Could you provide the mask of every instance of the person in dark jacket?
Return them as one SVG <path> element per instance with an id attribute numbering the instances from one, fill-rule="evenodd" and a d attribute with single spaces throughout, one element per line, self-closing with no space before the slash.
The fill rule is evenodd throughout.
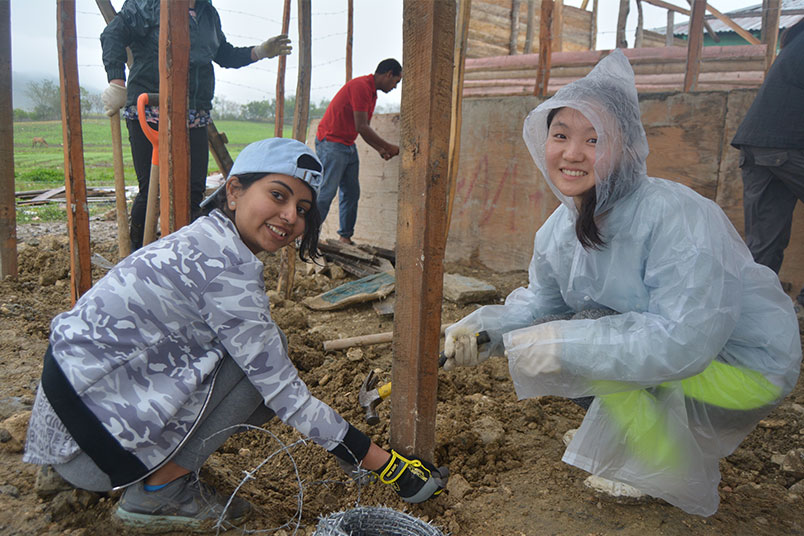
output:
<path id="1" fill-rule="evenodd" d="M 132 251 L 142 246 L 152 151 L 152 147 L 139 125 L 136 101 L 140 93 L 159 93 L 159 67 L 158 63 L 159 41 L 160 0 L 126 0 L 118 14 L 106 27 L 100 36 L 103 53 L 103 61 L 109 83 L 102 96 L 105 111 L 110 117 L 124 107 L 123 114 L 126 120 L 135 171 L 138 179 L 139 191 L 132 205 L 130 231 Z M 204 195 L 209 155 L 207 132 L 215 85 L 213 61 L 222 67 L 239 68 L 264 58 L 291 53 L 290 39 L 285 35 L 278 35 L 254 47 L 235 47 L 228 43 L 222 29 L 218 13 L 208 0 L 189 0 L 190 39 L 189 94 L 190 190 L 191 220 L 199 216 L 199 205 Z M 145 107 L 146 120 L 157 130 L 159 115 L 158 107 Z M 126 86 L 125 67 L 127 56 L 126 47 L 130 48 L 133 57 Z"/>
<path id="2" fill-rule="evenodd" d="M 746 242 L 756 262 L 769 267 L 778 273 L 783 261 L 784 251 L 790 241 L 793 213 L 798 200 L 804 201 L 804 17 L 799 22 L 787 29 L 781 36 L 781 51 L 770 69 L 752 104 L 731 143 L 741 151 L 740 166 L 742 171 Z M 796 298 L 797 309 L 804 310 L 804 287 Z"/>

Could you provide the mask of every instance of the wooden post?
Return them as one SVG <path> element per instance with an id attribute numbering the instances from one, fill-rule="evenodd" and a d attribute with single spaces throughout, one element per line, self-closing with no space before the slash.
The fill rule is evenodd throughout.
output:
<path id="1" fill-rule="evenodd" d="M 278 66 L 276 86 L 275 109 L 275 122 L 274 137 L 283 137 L 284 129 L 284 113 L 285 91 L 285 78 L 287 59 L 287 55 L 280 55 L 278 61 Z M 288 35 L 291 7 L 291 0 L 284 0 L 282 27 L 282 34 Z"/>
<path id="2" fill-rule="evenodd" d="M 780 18 L 780 0 L 763 0 L 761 35 L 762 42 L 766 45 L 765 68 L 766 73 L 772 64 L 776 56 L 776 52 L 778 41 Z"/>
<path id="3" fill-rule="evenodd" d="M 218 131 L 213 121 L 211 119 L 207 126 L 207 133 L 211 152 L 220 172 L 221 172 L 224 178 L 228 177 L 228 174 L 233 164 L 233 161 L 225 145 L 228 141 L 226 134 Z"/>
<path id="4" fill-rule="evenodd" d="M 626 37 L 625 29 L 630 8 L 629 0 L 620 0 L 616 33 L 616 42 L 615 46 L 618 48 L 628 48 Z"/>
<path id="5" fill-rule="evenodd" d="M 552 16 L 551 37 L 551 52 L 554 51 L 558 52 L 562 51 L 563 45 L 563 22 L 564 0 L 554 0 L 554 3 Z"/>
<path id="6" fill-rule="evenodd" d="M 471 0 L 459 0 L 458 4 L 456 36 L 455 40 L 456 44 L 454 57 L 452 103 L 448 173 L 448 200 L 445 241 L 448 237 L 455 196 L 455 187 L 459 162 L 462 119 L 462 101 L 466 53 L 468 38 L 471 8 Z"/>
<path id="7" fill-rule="evenodd" d="M 159 109 L 160 113 L 159 146 L 160 224 L 162 237 L 190 223 L 190 184 L 189 133 L 187 123 L 190 43 L 188 3 L 183 1 L 161 0 L 159 44 Z"/>
<path id="8" fill-rule="evenodd" d="M 520 0 L 512 0 L 512 5 L 510 15 L 510 25 L 509 48 L 509 55 L 516 55 L 518 51 L 518 47 L 517 45 L 519 29 L 520 7 Z"/>
<path id="9" fill-rule="evenodd" d="M 690 18 L 687 53 L 687 60 L 683 91 L 687 92 L 695 90 L 700 69 L 701 53 L 703 43 L 703 22 L 706 9 L 706 0 L 694 0 Z"/>
<path id="10" fill-rule="evenodd" d="M 643 14 L 643 10 L 641 0 L 636 0 L 638 15 L 637 26 L 635 35 L 634 48 L 642 48 L 643 44 L 643 23 L 644 19 Z"/>
<path id="11" fill-rule="evenodd" d="M 551 66 L 552 24 L 552 19 L 554 3 L 553 0 L 542 0 L 541 5 L 540 21 L 539 44 L 538 67 L 537 65 L 536 84 L 534 94 L 538 96 L 542 96 L 546 95 L 548 87 Z"/>
<path id="12" fill-rule="evenodd" d="M 526 39 L 523 54 L 531 54 L 533 46 L 534 21 L 535 9 L 535 0 L 528 0 L 527 12 Z"/>
<path id="13" fill-rule="evenodd" d="M 455 2 L 439 0 L 405 0 L 403 4 L 403 54 L 406 81 L 402 89 L 401 146 L 402 160 L 399 181 L 397 233 L 396 295 L 392 377 L 393 382 L 390 436 L 391 446 L 405 455 L 412 455 L 433 462 L 435 439 L 436 393 L 438 385 L 438 353 L 443 281 L 446 217 L 446 192 L 455 29 Z"/>
<path id="14" fill-rule="evenodd" d="M 674 11 L 667 9 L 667 20 L 666 35 L 665 46 L 670 47 L 674 45 Z"/>
<path id="15" fill-rule="evenodd" d="M 352 57 L 353 35 L 353 28 L 354 0 L 347 0 L 347 27 L 346 50 L 346 83 L 352 79 L 352 67 L 353 61 Z"/>
<path id="16" fill-rule="evenodd" d="M 13 133 L 12 70 L 10 2 L 0 2 L 0 277 L 11 276 L 15 278 L 18 274 L 15 199 L 15 187 Z"/>
<path id="17" fill-rule="evenodd" d="M 302 142 L 306 142 L 307 129 L 309 118 L 309 109 L 311 78 L 311 0 L 298 0 L 298 28 L 300 52 L 292 137 Z M 282 249 L 277 290 L 285 299 L 290 298 L 294 283 L 296 260 L 296 251 L 295 246 L 291 244 Z"/>
<path id="18" fill-rule="evenodd" d="M 57 43 L 59 54 L 59 67 L 64 154 L 65 186 L 71 265 L 71 298 L 73 303 L 92 286 L 91 275 L 88 210 L 87 206 L 80 103 L 80 94 L 77 63 L 77 43 L 75 19 L 75 0 L 58 0 L 57 5 Z"/>
<path id="19" fill-rule="evenodd" d="M 593 0 L 593 4 L 591 21 L 590 30 L 590 50 L 595 50 L 596 48 L 598 12 L 598 0 Z M 586 4 L 584 2 L 584 9 Z"/>

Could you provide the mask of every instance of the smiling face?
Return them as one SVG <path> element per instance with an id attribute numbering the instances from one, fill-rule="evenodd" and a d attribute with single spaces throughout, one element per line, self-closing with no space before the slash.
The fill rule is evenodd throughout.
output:
<path id="1" fill-rule="evenodd" d="M 313 194 L 309 186 L 298 178 L 281 174 L 268 174 L 245 188 L 237 177 L 233 176 L 226 185 L 228 208 L 234 212 L 234 222 L 243 241 L 254 254 L 261 251 L 274 252 L 289 244 L 301 235 L 305 229 L 305 215 L 313 206 Z"/>
<path id="2" fill-rule="evenodd" d="M 555 114 L 549 127 L 547 140 L 545 146 L 545 160 L 550 179 L 562 194 L 573 198 L 579 210 L 583 194 L 595 186 L 595 169 L 597 134 L 590 121 L 577 110 L 570 108 L 562 108 Z"/>

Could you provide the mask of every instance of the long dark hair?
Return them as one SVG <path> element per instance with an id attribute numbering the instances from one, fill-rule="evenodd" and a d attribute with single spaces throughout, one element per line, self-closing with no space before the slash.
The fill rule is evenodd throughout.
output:
<path id="1" fill-rule="evenodd" d="M 605 241 L 602 236 L 594 216 L 596 205 L 596 187 L 593 187 L 583 194 L 581 204 L 576 221 L 575 228 L 576 236 L 585 249 L 600 249 L 605 245 Z M 562 108 L 554 108 L 548 113 L 547 120 L 547 124 L 548 132 L 554 117 Z"/>
<path id="2" fill-rule="evenodd" d="M 299 258 L 306 263 L 307 258 L 315 259 L 321 256 L 318 247 L 321 219 L 316 202 L 316 195 L 313 191 L 312 207 L 304 214 L 305 229 L 301 237 L 298 249 Z M 226 199 L 226 187 L 221 187 L 214 193 L 212 197 L 204 202 L 202 208 L 202 214 L 207 215 L 214 209 L 218 209 L 234 222 L 234 213 L 229 206 Z M 246 173 L 237 176 L 244 191 L 248 189 L 252 184 L 265 177 L 266 173 Z"/>

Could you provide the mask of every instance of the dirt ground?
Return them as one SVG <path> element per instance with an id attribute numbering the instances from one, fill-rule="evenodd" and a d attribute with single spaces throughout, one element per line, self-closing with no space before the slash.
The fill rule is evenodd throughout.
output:
<path id="1" fill-rule="evenodd" d="M 362 487 L 348 480 L 330 455 L 278 421 L 261 430 L 235 435 L 208 462 L 201 475 L 223 491 L 232 492 L 245 474 L 269 459 L 238 492 L 260 509 L 245 528 L 262 534 L 312 534 L 319 516 L 360 505 L 393 507 L 427 520 L 451 535 L 697 535 L 709 534 L 750 535 L 804 534 L 804 388 L 800 385 L 747 439 L 735 453 L 721 462 L 720 510 L 710 518 L 693 517 L 659 500 L 624 506 L 596 496 L 582 484 L 586 473 L 561 462 L 563 432 L 580 424 L 583 410 L 568 401 L 553 396 L 517 402 L 504 360 L 493 359 L 474 370 L 441 371 L 438 398 L 436 462 L 448 465 L 452 474 L 447 494 L 420 506 L 405 505 L 390 489 L 374 483 Z M 103 496 L 68 490 L 46 500 L 37 496 L 34 485 L 37 467 L 21 463 L 21 442 L 38 380 L 51 316 L 70 307 L 68 246 L 63 226 L 29 224 L 18 229 L 20 276 L 0 282 L 0 431 L 0 534 L 82 536 L 130 533 L 114 525 L 111 517 L 119 492 Z M 301 300 L 346 282 L 348 278 L 298 274 L 293 300 L 272 302 L 273 317 L 289 336 L 291 355 L 312 391 L 383 446 L 388 442 L 390 402 L 380 405 L 381 424 L 368 426 L 356 399 L 362 380 L 372 368 L 380 372 L 381 381 L 390 380 L 391 344 L 325 353 L 321 345 L 324 340 L 393 330 L 392 322 L 377 315 L 369 303 L 334 312 L 313 312 L 301 305 Z M 495 285 L 501 297 L 526 282 L 526 272 L 498 273 L 465 266 L 447 266 L 448 271 L 476 277 Z M 92 221 L 93 252 L 111 261 L 117 260 L 114 222 Z M 442 322 L 456 321 L 478 305 L 459 306 L 445 301 Z M 266 257 L 267 288 L 275 288 L 278 258 Z M 290 445 L 287 456 L 278 451 L 282 445 Z M 104 273 L 94 268 L 94 281 Z"/>

